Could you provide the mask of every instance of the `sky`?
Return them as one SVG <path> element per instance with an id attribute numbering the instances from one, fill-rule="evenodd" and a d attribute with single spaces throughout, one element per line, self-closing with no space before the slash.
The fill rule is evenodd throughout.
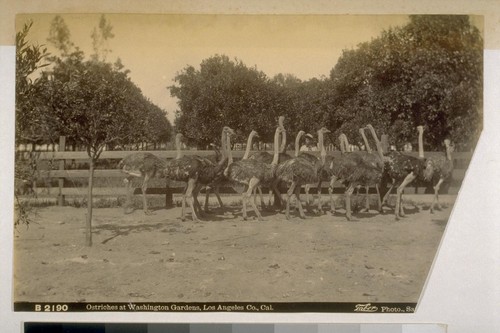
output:
<path id="1" fill-rule="evenodd" d="M 353 49 L 360 43 L 371 40 L 390 27 L 403 26 L 408 22 L 408 16 L 403 15 L 176 15 L 152 14 L 105 14 L 114 34 L 108 45 L 112 51 L 107 60 L 113 63 L 118 57 L 130 72 L 131 80 L 140 87 L 144 95 L 167 112 L 168 119 L 173 122 L 178 101 L 171 97 L 167 87 L 174 84 L 173 78 L 187 66 L 193 66 L 198 69 L 201 61 L 217 54 L 240 60 L 248 67 L 255 67 L 270 77 L 280 73 L 292 74 L 303 80 L 328 76 L 344 49 Z M 99 22 L 101 14 L 61 14 L 71 33 L 71 41 L 83 51 L 88 58 L 92 52 L 92 43 L 90 35 Z M 51 50 L 47 40 L 54 14 L 24 14 L 16 16 L 16 31 L 20 29 L 26 21 L 31 19 L 34 23 L 29 35 L 29 40 L 34 44 L 44 44 Z"/>

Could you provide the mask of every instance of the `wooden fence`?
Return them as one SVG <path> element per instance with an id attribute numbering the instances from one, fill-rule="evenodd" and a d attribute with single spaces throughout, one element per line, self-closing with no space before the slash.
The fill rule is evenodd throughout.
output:
<path id="1" fill-rule="evenodd" d="M 37 153 L 37 162 L 47 164 L 51 167 L 37 171 L 39 178 L 44 180 L 44 186 L 37 185 L 35 192 L 39 195 L 53 197 L 57 196 L 59 205 L 63 205 L 67 196 L 84 196 L 88 194 L 85 188 L 76 184 L 85 182 L 89 174 L 89 169 L 73 169 L 69 166 L 75 167 L 76 161 L 81 165 L 89 160 L 86 152 L 78 151 L 64 151 L 64 141 L 58 148 L 62 151 Z M 120 160 L 130 154 L 139 151 L 105 151 L 100 155 L 100 160 L 107 160 L 108 169 L 96 169 L 94 175 L 96 179 L 124 179 L 124 175 L 116 166 Z M 445 188 L 445 192 L 449 194 L 456 194 L 460 188 L 472 155 L 470 152 L 453 153 L 455 167 L 449 188 Z M 163 187 L 154 184 L 147 190 L 147 194 L 161 194 L 166 195 L 166 204 L 172 204 L 172 194 L 181 193 L 184 183 L 171 181 L 167 181 Z M 114 181 L 112 186 L 103 186 L 95 185 L 93 193 L 97 196 L 120 196 L 126 194 L 126 189 L 121 181 Z M 171 159 L 175 157 L 177 151 L 169 150 L 167 151 L 146 151 L 164 159 Z M 186 150 L 182 153 L 188 155 L 209 156 L 215 153 L 210 150 L 206 151 L 196 150 Z M 425 188 L 409 187 L 405 193 L 416 193 L 421 194 L 425 193 Z M 238 193 L 231 187 L 225 187 L 220 189 L 221 194 L 231 194 Z M 26 160 L 29 156 L 30 152 L 18 152 L 16 158 Z M 426 157 L 443 156 L 444 152 L 425 152 Z M 233 157 L 237 160 L 243 156 L 244 151 L 233 151 Z M 336 184 L 335 193 L 342 193 L 342 184 Z M 324 181 L 322 191 L 327 192 L 328 183 Z M 328 152 L 334 156 L 340 156 L 340 151 Z M 133 194 L 140 194 L 142 189 L 136 188 Z M 416 152 L 408 154 L 418 156 Z M 57 179 L 57 187 L 53 185 Z"/>

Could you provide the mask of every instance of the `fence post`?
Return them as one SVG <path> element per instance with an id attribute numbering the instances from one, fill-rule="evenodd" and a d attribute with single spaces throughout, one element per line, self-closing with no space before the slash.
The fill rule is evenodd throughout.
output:
<path id="1" fill-rule="evenodd" d="M 65 202 L 65 198 L 62 192 L 64 187 L 64 179 L 66 178 L 59 178 L 58 181 L 59 192 L 58 195 L 58 206 L 64 206 Z M 59 141 L 59 150 L 60 152 L 65 151 L 65 136 L 60 136 Z M 59 170 L 64 170 L 65 168 L 65 161 L 66 160 L 62 159 L 59 162 Z"/>

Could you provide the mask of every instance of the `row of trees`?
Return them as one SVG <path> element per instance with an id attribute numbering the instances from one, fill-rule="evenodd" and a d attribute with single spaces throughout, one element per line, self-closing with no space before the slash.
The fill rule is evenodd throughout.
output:
<path id="1" fill-rule="evenodd" d="M 373 124 L 380 133 L 388 134 L 390 142 L 397 145 L 416 141 L 415 127 L 423 124 L 426 128 L 425 145 L 427 150 L 441 150 L 443 139 L 450 137 L 460 149 L 473 149 L 482 128 L 482 59 L 483 41 L 477 28 L 472 25 L 467 16 L 411 16 L 408 25 L 387 30 L 378 37 L 351 50 L 345 50 L 328 77 L 318 78 L 302 81 L 292 75 L 280 74 L 270 78 L 256 68 L 245 66 L 239 59 L 232 60 L 223 55 L 216 55 L 202 61 L 199 70 L 190 65 L 177 74 L 174 84 L 169 87 L 170 93 L 179 100 L 176 122 L 176 128 L 190 138 L 192 144 L 203 146 L 216 138 L 221 126 L 226 124 L 235 128 L 243 135 L 251 129 L 257 130 L 264 140 L 270 140 L 276 120 L 279 115 L 285 115 L 287 120 L 286 126 L 292 133 L 300 130 L 313 131 L 322 125 L 334 130 L 334 137 L 343 132 L 352 138 L 357 138 L 358 128 L 368 123 Z"/>

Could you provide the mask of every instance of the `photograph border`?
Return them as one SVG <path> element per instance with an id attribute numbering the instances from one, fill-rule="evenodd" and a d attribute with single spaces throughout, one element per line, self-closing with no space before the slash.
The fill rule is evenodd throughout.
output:
<path id="1" fill-rule="evenodd" d="M 499 150 L 488 143 L 499 140 L 493 125 L 500 124 L 493 110 L 498 110 L 498 103 L 491 95 L 498 91 L 498 66 L 499 60 L 498 41 L 491 37 L 497 29 L 499 9 L 494 10 L 489 6 L 496 1 L 464 2 L 460 10 L 450 8 L 452 1 L 444 1 L 442 7 L 435 5 L 426 8 L 442 13 L 485 15 L 485 78 L 484 129 L 451 218 L 453 224 L 447 227 L 427 281 L 417 313 L 410 315 L 382 315 L 372 316 L 352 314 L 331 315 L 313 314 L 239 314 L 217 313 L 211 314 L 167 313 L 157 314 L 147 313 L 133 314 L 77 313 L 70 316 L 53 313 L 48 314 L 12 313 L 12 283 L 4 283 L 4 273 L 12 274 L 12 268 L 2 271 L 2 291 L 1 318 L 8 318 L 8 328 L 19 327 L 20 322 L 34 320 L 51 321 L 64 320 L 90 321 L 95 320 L 115 322 L 141 322 L 148 321 L 177 322 L 181 321 L 206 322 L 252 322 L 256 319 L 261 322 L 359 322 L 364 319 L 373 322 L 445 322 L 456 326 L 457 332 L 467 327 L 468 319 L 483 323 L 486 332 L 498 326 L 498 311 L 495 306 L 498 302 L 498 290 L 494 282 L 500 270 L 492 268 L 498 255 L 498 221 L 499 214 L 493 199 L 499 188 L 493 188 L 489 198 L 478 200 L 478 183 L 488 186 L 492 183 L 491 177 L 498 179 L 498 162 L 494 159 L 485 164 L 481 154 L 494 155 Z M 5 203 L 12 202 L 13 184 L 8 184 L 2 192 L 2 211 L 8 212 L 2 219 L 5 240 L 2 246 L 8 250 L 2 252 L 2 263 L 12 265 L 12 212 Z M 239 13 L 244 10 L 252 12 L 251 5 L 258 6 L 253 12 L 270 13 L 272 7 L 262 8 L 252 1 L 246 3 L 249 8 L 226 3 L 226 7 L 203 5 L 196 1 L 187 1 L 193 12 L 210 13 L 214 12 Z M 274 6 L 273 12 L 283 14 L 294 12 L 313 14 L 315 10 L 323 14 L 341 14 L 323 6 L 319 7 L 300 1 L 304 9 L 285 7 L 280 11 L 277 2 L 270 1 L 267 5 Z M 141 11 L 133 6 L 127 7 L 111 7 L 83 7 L 76 0 L 74 6 L 51 12 L 75 12 L 90 11 L 94 12 Z M 400 11 L 401 1 L 382 1 L 383 5 L 371 9 L 375 12 L 361 12 L 356 1 L 349 13 L 364 14 L 390 14 L 394 11 Z M 9 60 L 12 67 L 12 47 L 1 47 L 2 76 L 12 77 L 13 68 L 4 68 L 4 61 Z M 21 3 L 26 7 L 7 6 L 9 19 L 2 22 L 13 22 L 14 13 L 35 11 L 42 8 L 32 8 L 26 3 Z M 13 132 L 1 131 L 2 153 L 13 150 L 4 141 L 13 139 Z M 174 3 L 168 8 L 161 7 L 160 1 L 151 1 L 150 10 L 154 10 L 154 2 L 164 12 L 189 12 L 184 6 L 177 11 Z M 11 45 L 13 23 L 6 34 L 2 28 L 2 45 Z M 461 275 L 462 279 L 453 274 L 467 272 L 470 265 L 479 269 L 481 280 L 475 275 Z M 7 100 L 7 109 L 13 110 L 12 97 L 13 90 L 11 86 L 6 97 L 2 92 L 2 102 Z M 422 2 L 416 7 L 406 6 L 410 13 L 421 13 L 427 2 Z M 2 114 L 2 124 L 13 124 L 13 114 Z M 9 180 L 4 171 L 12 172 L 13 159 L 10 166 L 3 164 L 2 179 Z M 484 222 L 482 230 L 472 229 L 468 222 Z M 480 177 L 486 170 L 493 170 L 490 178 Z M 462 287 L 464 279 L 473 290 L 465 291 Z M 467 316 L 460 312 L 460 307 L 467 308 Z M 44 11 L 54 8 L 45 4 Z M 457 255 L 463 255 L 465 260 L 458 260 Z M 488 290 L 494 291 L 487 297 Z M 12 280 L 7 275 L 5 281 Z"/>

